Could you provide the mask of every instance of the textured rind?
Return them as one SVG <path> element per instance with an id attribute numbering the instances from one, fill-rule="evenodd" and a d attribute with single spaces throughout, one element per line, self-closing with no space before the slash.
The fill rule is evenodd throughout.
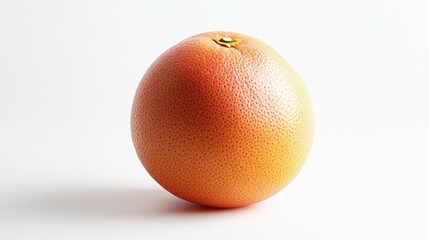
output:
<path id="1" fill-rule="evenodd" d="M 211 32 L 189 38 L 169 49 L 156 60 L 147 71 L 137 89 L 132 109 L 131 123 L 132 137 L 138 155 L 142 163 L 151 176 L 168 191 L 181 198 L 202 205 L 227 208 L 243 206 L 258 202 L 272 196 L 283 188 L 294 178 L 301 168 L 310 150 L 313 132 L 313 115 L 310 100 L 304 84 L 289 64 L 277 53 L 267 45 L 254 38 L 241 34 L 225 32 Z M 238 46 L 231 48 L 218 45 L 212 38 L 219 35 L 243 39 Z"/>

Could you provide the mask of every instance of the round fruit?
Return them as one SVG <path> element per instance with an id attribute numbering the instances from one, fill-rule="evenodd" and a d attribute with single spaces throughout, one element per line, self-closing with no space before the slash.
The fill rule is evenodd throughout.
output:
<path id="1" fill-rule="evenodd" d="M 289 64 L 274 50 L 259 40 L 245 35 L 229 32 L 210 32 L 191 37 L 170 48 L 157 59 L 147 71 L 137 89 L 132 109 L 131 125 L 133 141 L 138 155 L 142 163 L 151 176 L 163 187 L 174 195 L 191 202 L 207 206 L 227 208 L 243 206 L 258 202 L 272 196 L 283 188 L 294 178 L 301 168 L 310 150 L 313 132 L 313 117 L 311 103 L 304 84 Z"/>

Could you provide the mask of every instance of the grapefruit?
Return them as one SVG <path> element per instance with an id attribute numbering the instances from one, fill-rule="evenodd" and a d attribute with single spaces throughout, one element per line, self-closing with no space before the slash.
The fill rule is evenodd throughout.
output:
<path id="1" fill-rule="evenodd" d="M 281 190 L 297 175 L 308 155 L 311 145 L 313 133 L 313 115 L 311 103 L 305 86 L 293 68 L 273 49 L 257 39 L 241 34 L 229 32 L 210 32 L 191 37 L 170 48 L 157 59 L 146 72 L 137 89 L 132 107 L 131 122 L 132 139 L 138 156 L 148 173 L 165 189 L 178 197 L 200 205 L 224 208 L 239 207 L 255 203 L 268 198 Z"/>

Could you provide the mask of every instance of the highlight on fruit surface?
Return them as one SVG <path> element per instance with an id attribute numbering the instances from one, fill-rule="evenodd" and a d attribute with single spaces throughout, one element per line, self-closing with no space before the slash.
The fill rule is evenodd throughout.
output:
<path id="1" fill-rule="evenodd" d="M 229 208 L 249 205 L 271 197 L 285 187 L 298 174 L 310 151 L 313 134 L 313 112 L 309 96 L 303 82 L 293 68 L 273 49 L 257 39 L 241 34 L 229 32 L 209 32 L 194 36 L 184 40 L 166 51 L 152 64 L 143 77 L 137 89 L 132 107 L 131 122 L 132 139 L 138 156 L 148 173 L 166 190 L 178 197 L 197 204 L 214 207 Z"/>

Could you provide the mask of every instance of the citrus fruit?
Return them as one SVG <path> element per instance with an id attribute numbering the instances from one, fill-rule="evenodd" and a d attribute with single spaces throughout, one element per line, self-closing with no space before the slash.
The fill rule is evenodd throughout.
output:
<path id="1" fill-rule="evenodd" d="M 239 207 L 255 203 L 270 197 L 286 186 L 299 172 L 310 150 L 313 132 L 313 115 L 310 100 L 304 84 L 292 67 L 273 49 L 259 40 L 246 35 L 229 32 L 210 32 L 188 38 L 169 49 L 152 64 L 143 77 L 136 92 L 132 108 L 131 121 L 132 138 L 138 156 L 148 173 L 165 189 L 178 197 L 197 204 L 223 208 Z"/>

